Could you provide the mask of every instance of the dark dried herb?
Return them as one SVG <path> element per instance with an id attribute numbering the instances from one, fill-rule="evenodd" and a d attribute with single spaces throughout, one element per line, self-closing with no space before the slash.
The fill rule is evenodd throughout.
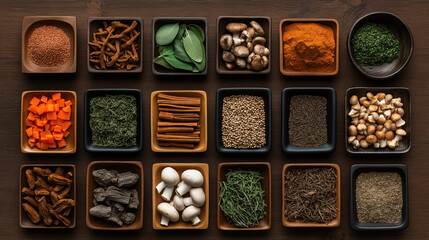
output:
<path id="1" fill-rule="evenodd" d="M 352 41 L 353 54 L 360 65 L 372 67 L 384 64 L 385 63 L 391 63 L 395 59 L 399 57 L 400 51 L 400 47 L 399 40 L 395 36 L 385 25 L 373 23 L 367 23 L 359 28 L 353 36 Z"/>
<path id="2" fill-rule="evenodd" d="M 285 178 L 285 211 L 284 213 L 287 221 L 292 222 L 317 223 L 329 223 L 337 217 L 336 198 L 337 191 L 336 190 L 337 177 L 335 169 L 331 167 L 317 167 L 315 168 L 293 168 L 287 171 Z"/>
<path id="3" fill-rule="evenodd" d="M 89 122 L 92 133 L 92 141 L 94 146 L 103 147 L 129 147 L 137 145 L 137 104 L 135 96 L 125 95 L 116 95 L 112 96 L 108 95 L 104 97 L 95 97 L 90 100 L 90 118 Z"/>
<path id="4" fill-rule="evenodd" d="M 364 172 L 359 174 L 356 180 L 356 201 L 357 215 L 359 222 L 368 223 L 400 223 L 402 216 L 403 199 L 402 196 L 402 183 L 401 176 L 395 172 Z"/>
<path id="5" fill-rule="evenodd" d="M 253 170 L 229 169 L 228 173 L 225 175 L 226 181 L 220 183 L 219 202 L 220 207 L 228 222 L 233 223 L 235 226 L 245 228 L 253 227 L 259 224 L 259 221 L 266 215 L 265 208 L 266 205 L 264 200 L 265 192 L 262 188 L 261 180 L 263 179 L 259 171 Z"/>

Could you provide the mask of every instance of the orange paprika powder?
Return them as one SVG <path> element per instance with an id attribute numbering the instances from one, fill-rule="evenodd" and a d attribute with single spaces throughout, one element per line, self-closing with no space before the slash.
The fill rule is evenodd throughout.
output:
<path id="1" fill-rule="evenodd" d="M 335 72 L 335 47 L 336 47 L 333 29 L 328 26 L 316 23 L 293 23 L 284 27 L 283 30 L 284 67 L 292 71 L 303 72 Z"/>

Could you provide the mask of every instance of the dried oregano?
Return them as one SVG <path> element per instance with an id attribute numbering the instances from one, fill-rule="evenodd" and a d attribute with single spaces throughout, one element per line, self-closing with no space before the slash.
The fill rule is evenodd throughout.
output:
<path id="1" fill-rule="evenodd" d="M 137 141 L 136 139 L 137 135 L 137 105 L 135 96 L 125 95 L 108 95 L 104 97 L 95 97 L 90 100 L 90 117 L 89 124 L 92 131 L 92 141 L 94 146 L 101 147 L 126 147 L 135 146 Z"/>

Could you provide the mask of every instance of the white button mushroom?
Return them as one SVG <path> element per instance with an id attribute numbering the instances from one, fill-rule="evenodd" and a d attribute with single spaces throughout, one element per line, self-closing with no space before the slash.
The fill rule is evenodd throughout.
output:
<path id="1" fill-rule="evenodd" d="M 201 209 L 194 206 L 189 206 L 183 211 L 182 216 L 182 220 L 186 222 L 189 221 L 193 222 L 192 223 L 192 225 L 196 225 L 200 223 L 201 222 L 198 216 L 201 212 Z"/>
<path id="2" fill-rule="evenodd" d="M 197 207 L 202 207 L 205 203 L 206 199 L 204 191 L 202 188 L 193 188 L 189 191 L 190 193 L 190 197 L 188 197 L 184 198 L 184 202 L 185 206 L 188 206 L 193 205 Z"/>
<path id="3" fill-rule="evenodd" d="M 178 183 L 180 179 L 179 175 L 176 170 L 170 167 L 167 167 L 162 170 L 161 175 L 162 182 L 157 185 L 156 188 L 159 194 L 163 191 L 163 194 L 160 196 L 166 201 L 170 201 L 174 188 L 174 186 Z"/>
<path id="4" fill-rule="evenodd" d="M 193 187 L 201 187 L 204 181 L 204 178 L 200 171 L 194 169 L 190 169 L 183 172 L 181 178 L 182 176 L 182 182 L 184 183 L 179 183 L 178 188 L 177 186 L 176 192 L 179 196 L 183 196 L 185 194 Z"/>
<path id="5" fill-rule="evenodd" d="M 179 211 L 183 211 L 185 209 L 185 205 L 184 200 L 181 196 L 175 195 L 175 197 L 173 199 L 173 206 Z"/>
<path id="6" fill-rule="evenodd" d="M 171 205 L 169 203 L 163 202 L 164 203 L 160 203 L 157 207 L 157 211 L 162 215 L 161 224 L 161 225 L 166 226 L 168 226 L 169 222 L 169 221 L 176 222 L 179 220 L 179 214 L 177 210 Z"/>

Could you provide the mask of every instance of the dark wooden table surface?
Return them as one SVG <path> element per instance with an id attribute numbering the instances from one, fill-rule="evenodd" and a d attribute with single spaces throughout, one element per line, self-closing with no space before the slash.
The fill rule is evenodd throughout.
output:
<path id="1" fill-rule="evenodd" d="M 429 193 L 429 128 L 427 124 L 429 116 L 429 85 L 427 81 L 429 73 L 429 33 L 428 20 L 429 2 L 425 0 L 398 1 L 394 0 L 376 1 L 347 0 L 313 1 L 308 0 L 270 1 L 183 1 L 93 0 L 87 1 L 1 0 L 0 5 L 0 22 L 3 29 L 0 33 L 0 125 L 0 160 L 0 239 L 114 239 L 118 238 L 137 239 L 260 239 L 420 239 L 428 239 Z M 401 86 L 410 88 L 412 95 L 412 147 L 410 152 L 401 156 L 352 156 L 344 150 L 344 97 L 346 89 L 354 86 Z M 90 230 L 85 223 L 85 207 L 86 169 L 89 163 L 98 160 L 134 160 L 143 162 L 145 174 L 144 228 L 134 232 L 103 232 Z M 351 230 L 349 223 L 349 178 L 350 166 L 356 163 L 402 163 L 408 166 L 409 174 L 410 224 L 407 230 L 396 232 L 358 232 Z M 152 164 L 160 162 L 202 162 L 210 164 L 210 227 L 203 231 L 156 231 L 152 229 L 151 176 Z M 83 121 L 83 102 L 85 90 L 91 88 L 137 88 L 143 91 L 144 123 L 144 151 L 134 155 L 110 155 L 90 154 L 84 150 Z M 251 158 L 224 156 L 216 152 L 214 141 L 215 94 L 217 89 L 223 87 L 267 87 L 271 89 L 273 100 L 272 150 L 268 155 Z M 332 229 L 285 229 L 281 223 L 281 168 L 286 163 L 304 163 L 309 162 L 328 162 L 340 164 L 341 170 L 341 200 L 342 206 L 340 227 Z M 266 161 L 272 164 L 272 230 L 261 232 L 221 232 L 216 227 L 216 173 L 218 163 L 230 161 Z M 18 187 L 19 165 L 32 163 L 71 163 L 77 166 L 77 228 L 70 230 L 21 230 L 18 225 Z M 374 11 L 388 11 L 399 15 L 411 28 L 415 41 L 414 55 L 405 70 L 393 79 L 381 82 L 372 81 L 358 74 L 347 57 L 346 39 L 349 28 L 358 17 Z M 288 156 L 281 151 L 281 92 L 284 87 L 330 86 L 337 90 L 337 150 L 332 154 L 325 156 Z M 78 153 L 71 155 L 25 155 L 20 152 L 20 97 L 23 90 L 55 89 L 74 90 L 78 95 Z M 158 154 L 150 151 L 150 122 L 149 118 L 150 92 L 161 89 L 204 89 L 208 96 L 208 108 L 209 142 L 207 152 L 200 154 Z M 326 78 L 311 77 L 289 78 L 282 76 L 279 71 L 279 54 L 278 25 L 281 19 L 300 17 L 336 18 L 340 25 L 340 70 L 338 76 Z M 151 71 L 151 19 L 160 16 L 187 16 L 206 17 L 208 21 L 209 56 L 208 75 L 204 77 L 154 77 Z M 220 76 L 215 71 L 216 37 L 216 19 L 222 15 L 262 15 L 272 17 L 272 73 L 265 76 Z M 22 17 L 31 15 L 68 15 L 77 17 L 78 57 L 78 73 L 63 75 L 26 75 L 21 73 L 21 29 Z M 88 16 L 141 16 L 144 20 L 144 69 L 142 74 L 89 74 L 86 64 L 86 46 L 87 20 Z"/>

